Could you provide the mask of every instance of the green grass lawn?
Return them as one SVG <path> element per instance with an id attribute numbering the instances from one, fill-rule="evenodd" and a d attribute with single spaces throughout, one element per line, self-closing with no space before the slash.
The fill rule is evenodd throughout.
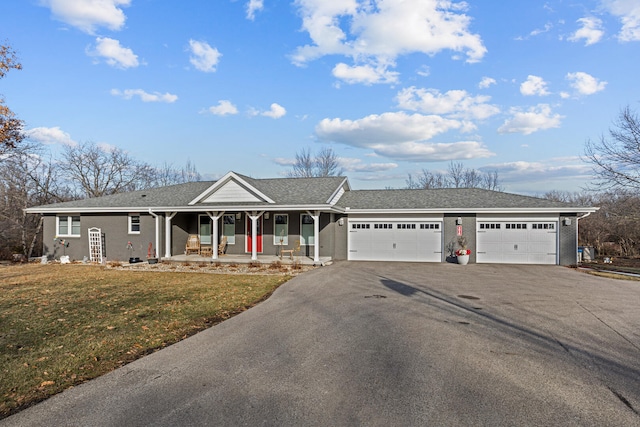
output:
<path id="1" fill-rule="evenodd" d="M 267 297 L 281 284 L 290 279 L 287 275 L 239 275 L 166 272 L 123 271 L 85 265 L 30 265 L 0 267 L 0 419 L 70 387 L 101 375 L 156 350 L 176 342 L 245 310 Z"/>

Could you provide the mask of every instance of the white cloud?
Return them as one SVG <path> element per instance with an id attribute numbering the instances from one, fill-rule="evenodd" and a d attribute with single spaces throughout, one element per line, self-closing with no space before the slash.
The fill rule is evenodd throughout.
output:
<path id="1" fill-rule="evenodd" d="M 238 113 L 237 107 L 230 102 L 231 101 L 225 100 L 220 100 L 216 106 L 209 107 L 208 111 L 212 114 L 221 116 L 230 115 L 234 115 Z"/>
<path id="2" fill-rule="evenodd" d="M 249 0 L 246 5 L 247 15 L 246 13 L 246 18 L 253 21 L 255 18 L 255 13 L 259 11 L 263 10 L 264 6 L 263 4 L 263 0 Z"/>
<path id="3" fill-rule="evenodd" d="M 622 23 L 622 27 L 618 35 L 618 39 L 623 42 L 640 41 L 640 3 L 636 0 L 602 0 L 603 7 L 615 16 L 619 17 Z"/>
<path id="4" fill-rule="evenodd" d="M 128 68 L 137 67 L 139 64 L 138 58 L 131 49 L 122 47 L 119 41 L 117 40 L 105 37 L 98 37 L 96 40 L 96 45 L 94 50 L 88 52 L 89 55 L 105 58 L 106 62 L 111 66 L 124 69 Z"/>
<path id="5" fill-rule="evenodd" d="M 588 46 L 597 43 L 602 39 L 604 32 L 602 29 L 602 22 L 600 19 L 593 17 L 584 17 L 586 18 L 581 18 L 576 21 L 583 26 L 567 39 L 576 42 L 585 39 L 585 45 Z"/>
<path id="6" fill-rule="evenodd" d="M 343 63 L 339 63 L 333 69 L 332 74 L 337 78 L 351 84 L 358 83 L 362 83 L 368 85 L 379 83 L 396 83 L 398 79 L 398 72 L 387 71 L 387 67 L 378 65 L 375 69 L 372 65 L 350 66 Z"/>
<path id="7" fill-rule="evenodd" d="M 526 81 L 521 84 L 520 89 L 521 94 L 527 96 L 531 96 L 535 95 L 542 96 L 549 95 L 547 88 L 547 84 L 540 76 L 529 75 Z"/>
<path id="8" fill-rule="evenodd" d="M 396 99 L 400 108 L 432 114 L 440 114 L 449 115 L 453 118 L 477 119 L 481 120 L 492 116 L 500 112 L 499 108 L 493 105 L 487 103 L 492 98 L 484 95 L 472 96 L 464 90 L 451 90 L 443 94 L 435 89 L 423 89 L 414 87 L 410 87 L 400 91 L 397 96 Z"/>
<path id="9" fill-rule="evenodd" d="M 497 84 L 496 80 L 492 78 L 484 76 L 480 82 L 479 81 L 478 87 L 482 89 L 485 89 L 493 85 Z"/>
<path id="10" fill-rule="evenodd" d="M 259 115 L 272 118 L 274 119 L 278 119 L 286 115 L 286 109 L 280 105 L 276 103 L 272 103 L 269 110 L 265 111 L 260 111 L 252 108 L 249 112 L 250 115 L 255 116 Z"/>
<path id="11" fill-rule="evenodd" d="M 398 164 L 393 162 L 385 163 L 365 163 L 359 158 L 349 158 L 339 157 L 339 164 L 342 169 L 347 172 L 357 172 L 362 173 L 381 172 L 391 170 L 397 168 Z"/>
<path id="12" fill-rule="evenodd" d="M 113 89 L 109 92 L 114 96 L 118 96 L 124 99 L 131 99 L 135 96 L 137 96 L 144 102 L 158 102 L 171 103 L 175 102 L 178 98 L 178 96 L 173 94 L 168 93 L 162 94 L 158 92 L 148 93 L 141 89 L 127 89 L 123 91 L 117 89 Z"/>
<path id="13" fill-rule="evenodd" d="M 75 27 L 89 34 L 93 34 L 98 27 L 105 27 L 111 30 L 120 30 L 124 25 L 126 19 L 125 15 L 120 7 L 129 6 L 132 0 L 41 0 L 41 4 L 50 9 L 55 19 L 59 20 Z"/>
<path id="14" fill-rule="evenodd" d="M 506 120 L 502 126 L 497 131 L 502 134 L 507 133 L 520 133 L 528 135 L 537 131 L 560 127 L 562 116 L 556 114 L 552 114 L 551 107 L 547 104 L 540 104 L 525 111 L 518 108 L 512 108 L 511 113 L 512 117 Z"/>
<path id="15" fill-rule="evenodd" d="M 377 64 L 387 68 L 394 65 L 397 56 L 413 53 L 421 53 L 432 55 L 448 49 L 458 54 L 465 54 L 468 62 L 476 62 L 482 59 L 487 51 L 479 35 L 471 33 L 468 28 L 472 19 L 465 14 L 466 3 L 454 3 L 449 1 L 429 0 L 383 1 L 375 2 L 352 0 L 297 0 L 296 4 L 302 19 L 302 27 L 310 36 L 313 43 L 298 47 L 292 57 L 292 61 L 299 66 L 326 55 L 342 55 L 353 58 L 356 66 L 364 64 Z"/>
<path id="16" fill-rule="evenodd" d="M 212 48 L 208 43 L 194 40 L 189 40 L 189 44 L 191 53 L 190 62 L 197 70 L 205 72 L 215 72 L 219 59 L 222 55 L 216 48 Z"/>
<path id="17" fill-rule="evenodd" d="M 574 88 L 580 95 L 590 95 L 596 93 L 605 89 L 607 82 L 601 81 L 590 75 L 586 73 L 582 72 L 577 72 L 573 73 L 568 73 L 565 78 L 570 81 L 570 86 Z"/>
<path id="18" fill-rule="evenodd" d="M 69 133 L 63 131 L 58 127 L 37 127 L 24 131 L 27 138 L 47 145 L 58 144 L 74 146 L 78 144 L 71 137 Z"/>
<path id="19" fill-rule="evenodd" d="M 438 135 L 453 129 L 459 129 L 464 125 L 460 121 L 447 119 L 434 115 L 408 114 L 401 112 L 376 115 L 371 115 L 358 120 L 324 119 L 316 126 L 316 134 L 320 140 L 337 142 L 354 147 L 372 149 L 376 154 L 400 160 L 413 161 L 435 161 L 457 159 L 485 157 L 493 155 L 486 147 L 476 141 L 467 141 L 448 143 L 432 143 L 427 141 Z"/>
<path id="20" fill-rule="evenodd" d="M 481 170 L 498 171 L 501 181 L 506 182 L 526 182 L 539 181 L 540 179 L 581 178 L 586 178 L 591 179 L 592 175 L 592 168 L 577 156 L 572 157 L 552 158 L 537 162 L 519 161 L 485 165 Z"/>

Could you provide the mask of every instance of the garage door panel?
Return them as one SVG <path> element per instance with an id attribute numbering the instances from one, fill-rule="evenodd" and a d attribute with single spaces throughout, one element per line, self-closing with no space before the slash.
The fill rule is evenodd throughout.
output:
<path id="1" fill-rule="evenodd" d="M 555 222 L 542 222 L 524 221 L 517 219 L 500 221 L 478 221 L 477 238 L 477 252 L 476 263 L 507 263 L 530 264 L 557 264 L 557 235 Z"/>
<path id="2" fill-rule="evenodd" d="M 391 261 L 407 261 L 440 262 L 442 257 L 442 243 L 441 222 L 407 221 L 397 221 L 387 220 L 383 222 L 374 220 L 368 221 L 350 221 L 349 246 L 349 260 Z M 364 225 L 369 223 L 369 229 Z"/>

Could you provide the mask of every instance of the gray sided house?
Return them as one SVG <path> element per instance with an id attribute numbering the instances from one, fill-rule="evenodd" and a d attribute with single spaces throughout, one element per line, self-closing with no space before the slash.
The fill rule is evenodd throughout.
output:
<path id="1" fill-rule="evenodd" d="M 44 254 L 54 260 L 65 254 L 72 259 L 94 258 L 98 249 L 103 259 L 120 261 L 135 257 L 147 259 L 149 244 L 160 259 L 167 259 L 184 254 L 188 236 L 197 235 L 202 248 L 210 247 L 207 257 L 213 260 L 223 257 L 215 250 L 222 241 L 226 242 L 225 254 L 242 256 L 259 261 L 261 257 L 277 255 L 281 249 L 291 249 L 300 243 L 300 255 L 316 262 L 323 260 L 443 262 L 453 261 L 459 235 L 467 238 L 472 263 L 573 264 L 577 261 L 577 232 L 580 219 L 596 210 L 537 198 L 479 189 L 389 190 L 352 190 L 346 177 L 256 179 L 230 172 L 216 182 L 195 182 L 31 208 L 26 212 L 44 214 Z"/>

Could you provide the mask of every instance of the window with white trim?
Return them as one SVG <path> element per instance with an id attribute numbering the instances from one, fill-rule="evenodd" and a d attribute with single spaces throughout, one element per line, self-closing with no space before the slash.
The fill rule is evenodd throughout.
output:
<path id="1" fill-rule="evenodd" d="M 80 221 L 80 216 L 57 216 L 57 225 L 56 236 L 67 237 L 80 237 L 80 232 L 81 228 Z"/>
<path id="2" fill-rule="evenodd" d="M 274 240 L 273 245 L 288 245 L 288 214 L 274 214 Z"/>
<path id="3" fill-rule="evenodd" d="M 235 237 L 236 231 L 235 226 L 236 218 L 235 214 L 225 214 L 223 216 L 222 235 L 227 237 L 227 244 L 235 244 Z"/>
<path id="4" fill-rule="evenodd" d="M 199 215 L 199 233 L 200 243 L 204 245 L 212 245 L 212 229 L 211 218 L 207 215 Z"/>
<path id="5" fill-rule="evenodd" d="M 130 214 L 128 217 L 128 234 L 140 234 L 141 228 L 140 215 L 136 214 Z"/>
<path id="6" fill-rule="evenodd" d="M 314 224 L 313 217 L 307 214 L 303 214 L 301 217 L 301 245 L 314 245 Z"/>

